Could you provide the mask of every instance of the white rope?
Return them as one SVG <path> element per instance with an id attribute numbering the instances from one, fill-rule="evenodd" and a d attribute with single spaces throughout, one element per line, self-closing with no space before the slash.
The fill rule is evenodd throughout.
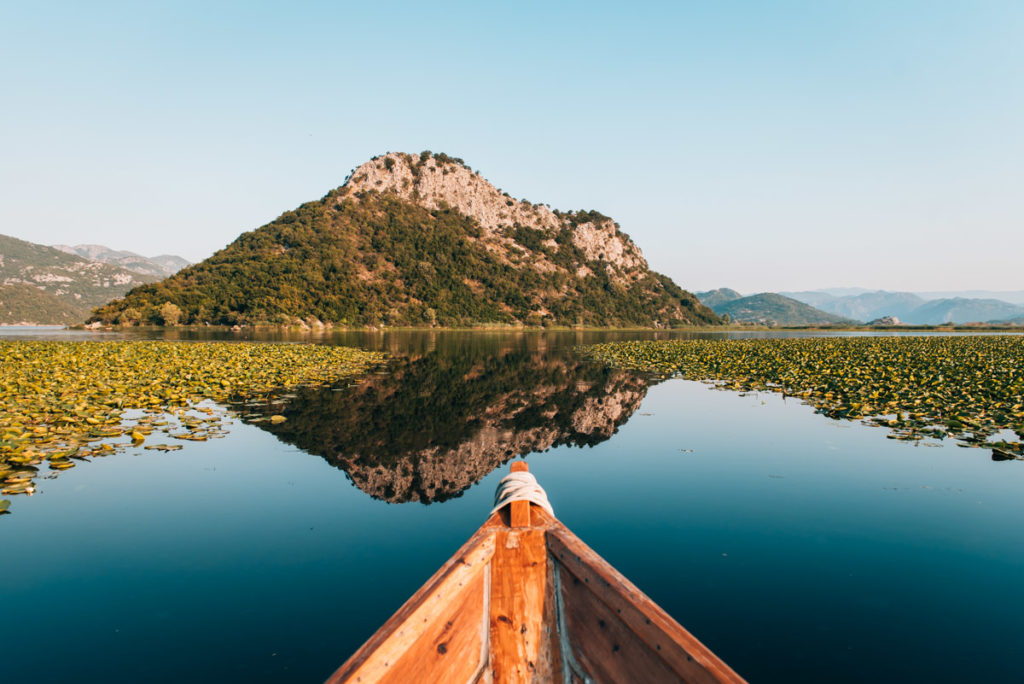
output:
<path id="1" fill-rule="evenodd" d="M 491 515 L 513 501 L 526 501 L 538 505 L 554 517 L 553 509 L 544 490 L 537 482 L 532 473 L 525 472 L 513 472 L 502 478 L 495 492 L 494 507 L 491 511 Z"/>

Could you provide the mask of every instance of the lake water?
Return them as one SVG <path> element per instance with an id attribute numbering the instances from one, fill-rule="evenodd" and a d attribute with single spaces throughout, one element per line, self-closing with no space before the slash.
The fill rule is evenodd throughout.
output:
<path id="1" fill-rule="evenodd" d="M 3 682 L 220 682 L 320 682 L 345 660 L 482 523 L 510 459 L 525 455 L 563 522 L 751 682 L 1021 681 L 1017 637 L 1024 626 L 1024 462 L 994 462 L 989 451 L 888 440 L 884 429 L 826 419 L 798 401 L 771 394 L 741 395 L 682 380 L 660 381 L 585 363 L 572 350 L 579 343 L 656 335 L 649 333 L 396 333 L 341 333 L 318 340 L 386 350 L 395 356 L 387 371 L 357 385 L 299 393 L 284 410 L 289 420 L 279 425 L 234 420 L 227 439 L 187 445 L 177 453 L 142 451 L 99 459 L 40 481 L 37 495 L 12 497 L 11 514 L 0 517 L 0 610 L 4 635 Z M 19 338 L 68 334 L 19 330 Z"/>

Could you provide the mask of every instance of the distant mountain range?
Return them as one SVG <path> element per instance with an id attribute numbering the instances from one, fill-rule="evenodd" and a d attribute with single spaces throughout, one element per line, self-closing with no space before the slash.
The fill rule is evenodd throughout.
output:
<path id="1" fill-rule="evenodd" d="M 912 293 L 898 292 L 874 292 L 837 296 L 818 291 L 810 292 L 783 292 L 782 294 L 827 312 L 861 321 L 868 321 L 888 316 L 894 316 L 903 321 L 908 320 L 908 315 L 923 304 L 925 300 Z"/>
<path id="2" fill-rule="evenodd" d="M 1013 318 L 1024 316 L 1024 306 L 1004 300 L 992 298 L 948 297 L 928 299 L 925 293 L 869 291 L 838 295 L 825 291 L 804 291 L 779 293 L 827 312 L 863 321 L 869 321 L 889 316 L 897 317 L 901 322 L 914 325 L 960 324 L 975 322 L 1004 323 Z M 1013 296 L 1020 293 L 1004 293 Z"/>
<path id="3" fill-rule="evenodd" d="M 190 264 L 187 260 L 175 255 L 160 255 L 153 257 L 147 257 L 128 251 L 119 251 L 101 245 L 89 244 L 82 244 L 71 246 L 57 244 L 52 247 L 68 254 L 79 256 L 91 261 L 97 261 L 114 265 L 141 274 L 162 277 L 170 276 Z"/>
<path id="4" fill-rule="evenodd" d="M 133 287 L 159 280 L 163 275 L 148 273 L 140 273 L 103 260 L 95 260 L 50 247 L 0 235 L 0 324 L 72 324 L 84 321 L 92 309 L 124 294 Z M 103 254 L 127 254 L 95 246 Z M 169 257 L 166 263 L 173 264 L 178 257 Z"/>
<path id="5" fill-rule="evenodd" d="M 857 321 L 818 309 L 805 303 L 789 297 L 774 293 L 762 293 L 744 297 L 734 290 L 727 288 L 697 293 L 698 299 L 720 316 L 728 315 L 731 322 L 775 326 L 807 326 L 856 325 Z"/>
<path id="6" fill-rule="evenodd" d="M 795 292 L 765 293 L 747 296 L 726 287 L 697 293 L 698 299 L 720 315 L 728 315 L 733 322 L 789 326 L 812 325 L 851 325 L 884 320 L 886 324 L 893 324 L 892 318 L 903 324 L 924 325 L 987 323 L 1002 325 L 1024 325 L 1024 306 L 996 298 L 946 297 L 927 299 L 924 293 L 871 291 L 854 288 Z M 1011 296 L 1024 293 L 1007 292 Z"/>
<path id="7" fill-rule="evenodd" d="M 995 299 L 1011 303 L 1024 305 L 1024 290 L 1005 291 L 983 290 L 949 290 L 947 291 L 920 291 L 909 293 L 919 297 L 924 300 L 965 298 L 963 299 Z M 853 287 L 846 288 L 820 288 L 813 291 L 815 293 L 822 293 L 838 297 L 843 297 L 881 291 L 867 288 Z"/>

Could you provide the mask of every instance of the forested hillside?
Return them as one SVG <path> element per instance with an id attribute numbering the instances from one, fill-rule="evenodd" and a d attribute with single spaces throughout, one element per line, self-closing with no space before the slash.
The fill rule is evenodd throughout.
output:
<path id="1" fill-rule="evenodd" d="M 242 236 L 210 258 L 160 282 L 135 288 L 121 299 L 95 310 L 92 319 L 112 323 L 254 323 L 293 324 L 308 319 L 340 325 L 459 325 L 492 324 L 624 326 L 660 327 L 720 323 L 717 316 L 667 277 L 649 270 L 639 250 L 612 220 L 596 212 L 555 212 L 542 205 L 511 199 L 454 158 L 426 153 L 417 156 L 390 154 L 362 165 L 344 186 Z"/>
<path id="2" fill-rule="evenodd" d="M 714 307 L 715 312 L 721 315 L 727 315 L 735 322 L 775 326 L 858 325 L 857 321 L 825 312 L 791 298 L 773 293 L 762 293 L 725 302 Z"/>

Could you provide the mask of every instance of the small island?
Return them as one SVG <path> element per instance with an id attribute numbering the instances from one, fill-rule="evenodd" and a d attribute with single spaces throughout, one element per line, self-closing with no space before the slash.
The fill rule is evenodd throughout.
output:
<path id="1" fill-rule="evenodd" d="M 721 318 L 669 278 L 650 269 L 640 250 L 613 220 L 595 211 L 561 211 L 515 198 L 493 186 L 459 159 L 426 151 L 419 154 L 388 153 L 359 166 L 340 187 L 239 238 L 209 258 L 162 281 L 132 288 L 125 296 L 96 309 L 89 321 L 117 325 L 177 324 L 337 326 L 534 326 L 668 327 L 721 325 Z"/>

